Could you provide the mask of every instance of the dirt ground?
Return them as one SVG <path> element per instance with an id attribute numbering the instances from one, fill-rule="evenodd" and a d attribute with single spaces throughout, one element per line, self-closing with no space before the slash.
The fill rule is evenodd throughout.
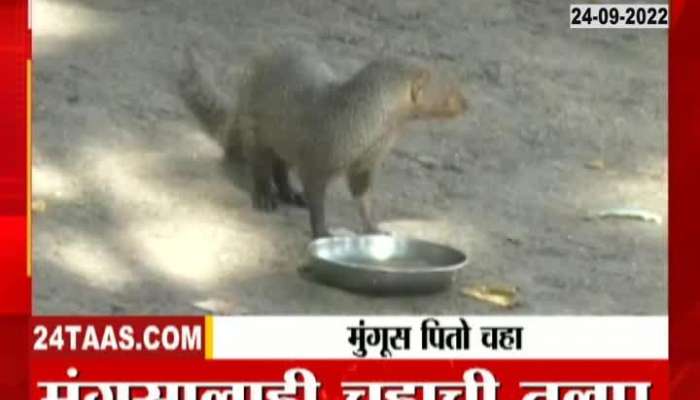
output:
<path id="1" fill-rule="evenodd" d="M 35 0 L 34 4 L 33 189 L 35 205 L 33 232 L 34 310 L 40 314 L 383 314 L 665 314 L 667 306 L 667 32 L 659 30 L 569 30 L 568 2 L 541 0 L 438 0 L 434 1 L 304 0 L 281 1 L 181 0 Z M 222 85 L 235 85 L 235 76 L 255 49 L 292 39 L 314 45 L 341 74 L 349 74 L 384 51 L 439 64 L 460 76 L 472 108 L 463 119 L 443 124 L 416 124 L 409 129 L 378 175 L 374 205 L 382 227 L 400 234 L 446 243 L 466 251 L 471 261 L 450 290 L 430 296 L 380 298 L 357 295 L 317 284 L 299 274 L 310 235 L 306 210 L 284 207 L 271 215 L 252 210 L 242 171 L 222 163 L 223 150 L 208 136 L 180 98 L 176 82 L 182 71 L 182 49 L 194 43 L 219 73 Z M 524 304 L 504 311 L 463 296 L 460 287 L 479 282 L 518 285 Z M 334 184 L 328 202 L 330 227 L 359 229 L 357 211 L 343 183 Z M 588 213 L 615 207 L 638 207 L 660 214 L 662 224 L 623 220 L 585 220 Z"/>

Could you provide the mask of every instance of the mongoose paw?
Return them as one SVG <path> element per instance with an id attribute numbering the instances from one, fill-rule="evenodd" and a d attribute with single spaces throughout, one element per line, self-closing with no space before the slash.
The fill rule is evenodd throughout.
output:
<path id="1" fill-rule="evenodd" d="M 313 239 L 317 239 L 327 237 L 331 237 L 333 236 L 327 228 L 322 228 L 324 229 L 320 229 L 317 231 L 313 232 Z"/>
<path id="2" fill-rule="evenodd" d="M 268 194 L 256 193 L 253 197 L 253 207 L 259 210 L 268 212 L 273 211 L 277 208 L 277 202 L 274 196 Z"/>
<path id="3" fill-rule="evenodd" d="M 302 194 L 294 191 L 285 193 L 283 192 L 279 194 L 280 199 L 283 203 L 304 208 L 307 206 L 306 200 Z"/>

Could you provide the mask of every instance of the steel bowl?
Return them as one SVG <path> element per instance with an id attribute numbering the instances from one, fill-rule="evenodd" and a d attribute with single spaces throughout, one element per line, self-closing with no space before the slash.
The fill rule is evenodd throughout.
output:
<path id="1" fill-rule="evenodd" d="M 308 249 L 311 259 L 308 271 L 313 277 L 327 284 L 349 290 L 382 295 L 391 294 L 429 293 L 444 289 L 454 281 L 457 273 L 467 262 L 466 254 L 450 247 L 425 241 L 386 235 L 361 235 L 357 236 L 320 238 L 310 243 Z"/>

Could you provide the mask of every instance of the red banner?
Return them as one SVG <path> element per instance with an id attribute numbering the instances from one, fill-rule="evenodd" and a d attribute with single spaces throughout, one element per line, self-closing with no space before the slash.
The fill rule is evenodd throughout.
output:
<path id="1" fill-rule="evenodd" d="M 0 126 L 3 137 L 0 160 L 0 290 L 0 392 L 4 400 L 48 398 L 46 387 L 51 383 L 65 384 L 58 396 L 67 396 L 66 387 L 84 385 L 83 395 L 98 393 L 96 383 L 117 384 L 172 383 L 193 386 L 199 381 L 205 387 L 213 383 L 284 382 L 284 373 L 291 369 L 303 369 L 310 372 L 320 384 L 317 395 L 322 399 L 343 399 L 342 382 L 463 382 L 465 370 L 480 369 L 490 372 L 498 382 L 498 399 L 522 399 L 528 392 L 521 383 L 650 383 L 648 399 L 694 400 L 700 398 L 700 343 L 697 339 L 700 313 L 696 284 L 700 279 L 696 266 L 695 231 L 700 224 L 700 216 L 695 209 L 700 199 L 694 185 L 700 175 L 700 46 L 700 1 L 672 1 L 669 37 L 669 70 L 670 256 L 670 363 L 663 360 L 464 360 L 460 361 L 404 360 L 265 360 L 206 360 L 208 331 L 202 317 L 145 317 L 137 318 L 99 317 L 73 318 L 31 317 L 30 229 L 30 202 L 31 42 L 27 1 L 23 0 L 0 1 Z M 568 386 L 559 392 L 561 396 L 578 389 Z M 566 399 L 594 398 L 581 394 Z"/>
<path id="2" fill-rule="evenodd" d="M 695 284 L 700 278 L 700 274 L 695 266 L 699 259 L 693 239 L 700 221 L 700 217 L 694 210 L 700 199 L 700 194 L 694 183 L 700 175 L 700 163 L 698 157 L 700 153 L 700 77 L 700 57 L 697 40 L 700 35 L 700 3 L 696 1 L 677 1 L 671 2 L 672 18 L 669 36 L 669 214 L 669 271 L 670 303 L 669 307 L 671 340 L 670 346 L 672 398 L 689 399 L 700 398 L 700 343 L 695 332 L 700 322 L 700 302 Z"/>
<path id="3" fill-rule="evenodd" d="M 144 361 L 123 360 L 106 363 L 95 360 L 76 358 L 69 361 L 47 360 L 36 356 L 33 361 L 33 399 L 41 399 L 45 394 L 45 388 L 37 387 L 38 382 L 60 382 L 86 384 L 85 392 L 94 391 L 96 382 L 111 384 L 129 382 L 135 392 L 143 388 L 144 384 L 152 382 L 160 383 L 201 384 L 197 389 L 199 396 L 209 388 L 227 387 L 235 384 L 260 382 L 273 383 L 284 382 L 284 373 L 291 369 L 304 369 L 311 373 L 318 384 L 318 399 L 345 399 L 342 388 L 367 383 L 391 384 L 381 390 L 386 392 L 397 384 L 415 384 L 419 393 L 425 390 L 421 384 L 436 383 L 441 387 L 448 387 L 453 383 L 465 385 L 465 372 L 475 369 L 484 370 L 493 376 L 498 386 L 495 391 L 498 399 L 514 400 L 523 398 L 528 393 L 536 391 L 535 383 L 566 382 L 571 386 L 560 388 L 559 392 L 564 399 L 568 392 L 587 387 L 593 383 L 632 382 L 650 382 L 648 397 L 636 396 L 638 400 L 645 398 L 657 400 L 668 400 L 667 366 L 665 361 L 461 361 L 352 361 L 346 360 L 304 361 L 282 360 L 256 361 L 177 361 L 165 362 L 156 360 Z M 467 399 L 488 399 L 482 391 L 479 397 L 467 397 Z M 635 399 L 632 389 L 627 388 L 628 399 Z M 73 374 L 78 373 L 75 378 L 68 378 L 68 370 Z M 482 376 L 476 382 L 484 382 Z M 578 399 L 595 397 L 572 397 Z"/>

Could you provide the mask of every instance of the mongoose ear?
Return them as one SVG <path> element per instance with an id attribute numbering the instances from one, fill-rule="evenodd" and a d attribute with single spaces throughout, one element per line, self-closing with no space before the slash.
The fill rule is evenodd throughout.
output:
<path id="1" fill-rule="evenodd" d="M 425 87 L 430 78 L 430 72 L 425 69 L 421 69 L 416 77 L 412 83 L 411 90 L 411 99 L 413 103 L 417 103 L 421 96 L 423 88 Z"/>

